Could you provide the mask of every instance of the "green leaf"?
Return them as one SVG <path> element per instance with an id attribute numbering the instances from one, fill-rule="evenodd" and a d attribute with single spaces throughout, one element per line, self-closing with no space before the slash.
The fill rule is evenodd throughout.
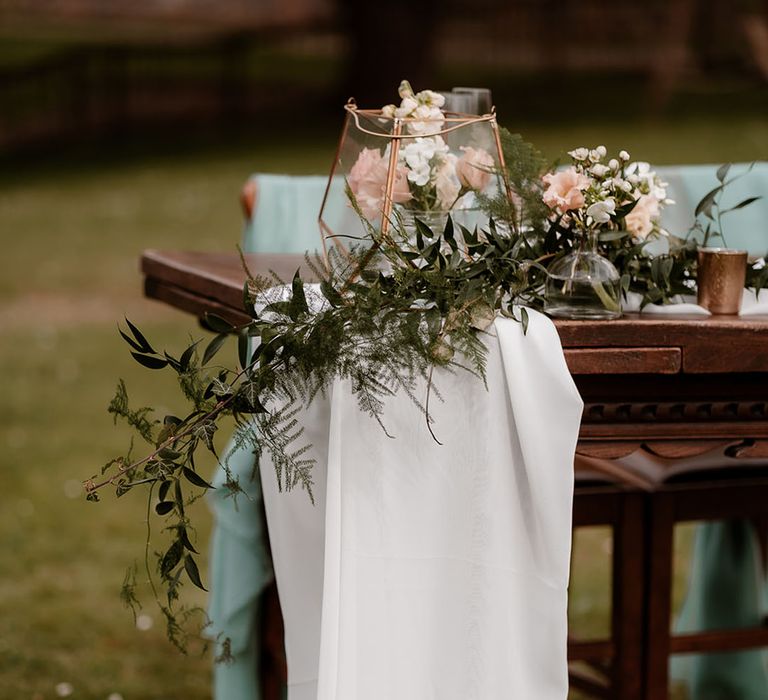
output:
<path id="1" fill-rule="evenodd" d="M 209 343 L 204 351 L 203 360 L 203 365 L 206 365 L 217 353 L 227 339 L 228 335 L 224 333 L 215 336 Z"/>
<path id="2" fill-rule="evenodd" d="M 620 284 L 621 288 L 625 293 L 629 291 L 630 288 L 631 278 L 629 274 L 623 274 L 620 280 Z"/>
<path id="3" fill-rule="evenodd" d="M 129 327 L 136 340 L 141 347 L 141 351 L 149 353 L 156 354 L 152 347 L 143 335 L 135 325 L 131 323 L 129 319 L 126 316 L 125 320 Z"/>
<path id="4" fill-rule="evenodd" d="M 196 341 L 196 342 L 189 346 L 184 352 L 181 356 L 179 362 L 181 370 L 185 372 L 189 369 L 190 362 L 194 353 L 196 347 L 200 341 Z"/>
<path id="5" fill-rule="evenodd" d="M 238 357 L 240 365 L 245 370 L 249 365 L 249 338 L 247 333 L 242 328 L 238 334 Z"/>
<path id="6" fill-rule="evenodd" d="M 173 510 L 174 506 L 174 502 L 170 501 L 159 501 L 155 506 L 155 510 L 158 515 L 162 516 L 167 514 Z"/>
<path id="7" fill-rule="evenodd" d="M 184 556 L 184 567 L 189 577 L 193 584 L 204 591 L 208 591 L 207 590 L 202 583 L 197 565 L 190 553 Z"/>
<path id="8" fill-rule="evenodd" d="M 227 334 L 233 332 L 235 328 L 232 324 L 214 313 L 205 313 L 203 319 L 205 324 L 214 332 Z"/>
<path id="9" fill-rule="evenodd" d="M 724 185 L 719 185 L 704 196 L 696 206 L 694 217 L 699 217 L 702 213 L 709 218 L 712 218 L 711 211 L 712 207 L 714 204 L 718 193 L 723 189 Z"/>
<path id="10" fill-rule="evenodd" d="M 298 269 L 297 269 L 293 278 L 291 286 L 292 290 L 292 294 L 289 306 L 289 315 L 293 320 L 297 320 L 301 315 L 305 314 L 309 311 L 304 290 L 304 285 Z"/>
<path id="11" fill-rule="evenodd" d="M 523 331 L 524 334 L 528 334 L 527 333 L 529 322 L 529 316 L 526 308 L 522 306 L 521 311 L 521 319 Z"/>
<path id="12" fill-rule="evenodd" d="M 762 198 L 761 196 L 754 196 L 743 200 L 734 206 L 722 211 L 720 215 L 743 208 Z"/>
<path id="13" fill-rule="evenodd" d="M 171 480 L 166 480 L 161 483 L 159 488 L 158 495 L 159 500 L 162 502 L 166 500 L 166 497 L 171 485 Z"/>
<path id="14" fill-rule="evenodd" d="M 255 382 L 247 382 L 242 384 L 240 391 L 241 396 L 243 397 L 253 411 L 257 413 L 266 413 L 267 410 L 260 401 L 259 392 L 259 385 Z"/>
<path id="15" fill-rule="evenodd" d="M 165 367 L 169 364 L 167 360 L 147 355 L 143 355 L 131 350 L 131 354 L 138 363 L 148 368 L 157 370 Z"/>
<path id="16" fill-rule="evenodd" d="M 197 551 L 189 539 L 187 531 L 185 527 L 179 527 L 179 538 L 183 544 L 184 548 L 194 553 L 198 553 Z"/>
<path id="17" fill-rule="evenodd" d="M 185 466 L 182 468 L 182 472 L 187 479 L 191 483 L 197 486 L 208 489 L 215 489 L 212 485 L 206 481 L 194 471 Z"/>
<path id="18" fill-rule="evenodd" d="M 128 335 L 121 329 L 118 327 L 119 332 L 123 339 L 135 350 L 139 352 L 144 352 L 145 348 Z"/>
<path id="19" fill-rule="evenodd" d="M 160 563 L 160 573 L 163 578 L 167 578 L 171 573 L 174 568 L 178 565 L 181 560 L 183 553 L 183 543 L 177 539 L 173 543 L 168 550 L 167 550 Z"/>
<path id="20" fill-rule="evenodd" d="M 330 303 L 332 307 L 337 308 L 343 304 L 343 299 L 336 289 L 327 281 L 323 280 L 320 284 L 320 290 L 326 300 Z"/>
<path id="21" fill-rule="evenodd" d="M 716 176 L 719 182 L 724 183 L 726 177 L 731 167 L 731 163 L 727 163 L 722 165 L 718 168 L 716 172 Z"/>
<path id="22" fill-rule="evenodd" d="M 618 240 L 624 238 L 630 234 L 630 232 L 626 230 L 620 230 L 618 231 L 607 231 L 599 233 L 598 239 L 602 242 L 606 242 Z"/>
<path id="23" fill-rule="evenodd" d="M 214 452 L 213 437 L 218 427 L 216 423 L 212 420 L 208 419 L 195 426 L 193 433 L 198 439 L 202 439 L 210 451 Z"/>

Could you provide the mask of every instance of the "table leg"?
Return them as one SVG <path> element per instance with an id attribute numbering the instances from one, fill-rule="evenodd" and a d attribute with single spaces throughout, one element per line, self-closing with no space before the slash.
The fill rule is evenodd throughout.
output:
<path id="1" fill-rule="evenodd" d="M 642 546 L 645 528 L 645 493 L 629 493 L 623 497 L 621 511 L 614 530 L 612 611 L 612 636 L 615 642 L 616 654 L 613 666 L 613 696 L 621 700 L 642 700 L 642 682 L 644 591 L 645 552 Z"/>
<path id="2" fill-rule="evenodd" d="M 670 639 L 671 614 L 674 517 L 674 499 L 670 494 L 656 493 L 649 496 L 649 531 L 648 554 L 649 558 L 648 579 L 646 592 L 647 604 L 645 695 L 645 700 L 667 700 L 669 691 L 669 660 L 671 648 Z"/>

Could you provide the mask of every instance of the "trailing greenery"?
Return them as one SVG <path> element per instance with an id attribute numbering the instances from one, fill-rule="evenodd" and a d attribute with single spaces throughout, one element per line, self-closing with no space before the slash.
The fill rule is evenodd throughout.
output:
<path id="1" fill-rule="evenodd" d="M 436 234 L 419 220 L 410 243 L 402 230 L 383 236 L 371 226 L 368 244 L 344 255 L 332 251 L 330 271 L 311 258 L 306 263 L 321 282 L 308 286 L 297 273 L 290 283 L 248 275 L 243 291 L 244 307 L 252 320 L 238 327 L 215 315 L 206 316 L 206 324 L 215 334 L 204 347 L 197 340 L 179 355 L 157 350 L 132 322 L 121 333 L 134 359 L 149 370 L 174 372 L 190 410 L 185 416 L 167 415 L 157 419 L 149 407 L 131 408 L 125 384 L 121 381 L 108 411 L 127 422 L 150 447 L 147 454 L 135 460 L 130 453 L 112 460 L 85 484 L 88 499 L 95 500 L 103 487 L 114 486 L 118 497 L 136 488 L 144 489 L 169 538 L 165 550 L 157 554 L 154 568 L 147 559 L 147 574 L 165 587 L 165 600 L 157 599 L 167 620 L 169 637 L 182 648 L 184 644 L 180 621 L 189 612 L 175 607 L 179 588 L 186 580 L 203 587 L 189 533 L 192 525 L 186 514 L 187 505 L 212 486 L 197 472 L 195 456 L 201 449 L 215 453 L 214 436 L 222 419 L 232 416 L 237 424 L 236 443 L 251 446 L 258 463 L 266 454 L 275 468 L 281 489 L 302 488 L 313 498 L 312 460 L 308 456 L 297 414 L 301 406 L 327 390 L 335 379 L 347 380 L 361 410 L 385 427 L 383 409 L 386 398 L 402 390 L 420 405 L 429 425 L 428 400 L 422 404 L 416 395 L 417 382 L 426 381 L 429 387 L 434 367 L 458 369 L 484 377 L 486 349 L 481 336 L 498 312 L 528 325 L 527 311 L 515 303 L 535 299 L 535 264 L 524 251 L 528 244 L 524 234 L 503 234 L 492 221 L 487 232 L 455 229 L 449 218 L 443 231 Z M 220 350 L 228 341 L 237 343 L 239 362 L 235 369 L 215 363 Z M 235 494 L 242 489 L 230 473 L 226 487 Z M 131 585 L 126 585 L 123 598 L 132 601 Z"/>

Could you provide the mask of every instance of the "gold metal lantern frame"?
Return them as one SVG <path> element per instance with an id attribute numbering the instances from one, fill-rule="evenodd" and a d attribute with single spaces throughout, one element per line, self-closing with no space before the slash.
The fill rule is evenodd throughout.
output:
<path id="1" fill-rule="evenodd" d="M 380 110 L 360 109 L 351 98 L 345 106 L 345 121 L 319 213 L 319 223 L 326 265 L 330 265 L 329 252 L 332 246 L 349 256 L 349 241 L 365 241 L 373 254 L 383 241 L 392 241 L 389 233 L 395 219 L 395 207 L 404 211 L 413 203 L 402 204 L 403 189 L 406 185 L 423 196 L 431 191 L 411 181 L 414 170 L 408 170 L 412 160 L 409 154 L 415 147 L 428 149 L 435 144 L 452 154 L 450 162 L 455 163 L 468 153 L 484 153 L 483 195 L 491 195 L 503 191 L 510 196 L 495 110 L 483 115 L 443 112 L 442 121 L 387 116 Z M 358 207 L 368 221 L 363 222 L 350 201 L 350 179 L 354 180 L 362 160 L 369 171 L 365 185 L 367 197 L 356 197 Z M 449 215 L 470 210 L 448 208 Z M 473 224 L 479 224 L 479 210 L 475 209 Z M 370 224 L 377 230 L 377 237 L 369 236 Z M 408 172 L 408 183 L 403 182 L 404 172 Z"/>

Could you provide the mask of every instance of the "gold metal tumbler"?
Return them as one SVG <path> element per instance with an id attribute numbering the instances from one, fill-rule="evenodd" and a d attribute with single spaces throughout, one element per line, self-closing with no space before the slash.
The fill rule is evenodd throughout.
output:
<path id="1" fill-rule="evenodd" d="M 739 314 L 746 275 L 747 251 L 718 248 L 700 248 L 698 252 L 697 295 L 698 304 L 706 308 L 713 314 Z"/>

